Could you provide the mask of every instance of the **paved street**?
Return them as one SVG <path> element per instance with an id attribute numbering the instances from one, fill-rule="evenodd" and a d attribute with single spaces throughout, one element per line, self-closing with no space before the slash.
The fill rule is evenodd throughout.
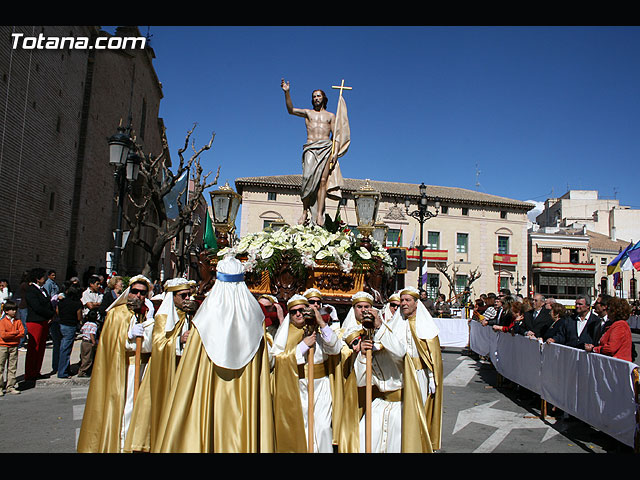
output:
<path id="1" fill-rule="evenodd" d="M 496 372 L 491 364 L 459 349 L 448 348 L 443 351 L 445 381 L 442 453 L 632 453 L 632 449 L 576 419 L 559 419 L 549 416 L 540 420 L 540 400 L 507 382 L 498 387 Z M 6 395 L 0 399 L 0 430 L 12 434 L 0 436 L 0 448 L 3 452 L 74 453 L 90 380 L 74 377 L 66 381 L 52 377 L 38 382 L 35 387 L 25 390 L 19 395 Z M 42 372 L 50 372 L 52 348 L 48 347 Z M 75 342 L 71 363 L 76 363 L 79 357 L 79 341 Z M 20 352 L 19 377 L 23 375 L 25 353 Z M 634 333 L 634 340 L 638 342 L 638 336 Z"/>

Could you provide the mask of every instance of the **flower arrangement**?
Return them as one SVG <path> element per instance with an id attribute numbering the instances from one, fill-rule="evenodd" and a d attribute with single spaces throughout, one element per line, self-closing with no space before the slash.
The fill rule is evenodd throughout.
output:
<path id="1" fill-rule="evenodd" d="M 339 228 L 329 229 L 315 225 L 308 226 L 300 225 L 286 226 L 275 231 L 263 231 L 246 235 L 234 246 L 218 250 L 217 255 L 221 257 L 231 254 L 235 256 L 246 257 L 244 264 L 245 272 L 266 270 L 273 273 L 283 254 L 288 254 L 293 260 L 292 268 L 297 275 L 306 275 L 306 269 L 316 267 L 320 263 L 335 263 L 343 273 L 349 274 L 353 271 L 361 271 L 365 266 L 376 263 L 376 257 L 380 258 L 386 274 L 393 275 L 393 263 L 385 248 L 376 239 L 370 238 L 371 252 L 360 244 L 361 235 L 356 235 L 349 229 L 343 225 Z"/>

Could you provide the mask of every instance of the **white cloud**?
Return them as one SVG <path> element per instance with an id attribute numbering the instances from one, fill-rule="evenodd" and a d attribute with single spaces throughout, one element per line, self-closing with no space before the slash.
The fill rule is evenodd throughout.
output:
<path id="1" fill-rule="evenodd" d="M 536 223 L 536 218 L 544 209 L 544 202 L 542 201 L 538 201 L 528 200 L 525 202 L 530 203 L 531 203 L 537 206 L 534 208 L 527 213 L 527 216 L 530 222 L 535 223 Z"/>

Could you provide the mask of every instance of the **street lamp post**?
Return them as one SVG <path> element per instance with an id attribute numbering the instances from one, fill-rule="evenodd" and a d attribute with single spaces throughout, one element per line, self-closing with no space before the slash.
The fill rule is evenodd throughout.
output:
<path id="1" fill-rule="evenodd" d="M 215 191 L 210 192 L 213 215 L 213 220 L 218 247 L 223 248 L 230 245 L 229 238 L 229 233 L 233 228 L 238 210 L 242 199 L 241 195 L 236 193 L 227 183 Z"/>
<path id="2" fill-rule="evenodd" d="M 124 199 L 129 185 L 137 179 L 141 158 L 136 152 L 134 140 L 131 137 L 131 115 L 126 129 L 120 124 L 116 133 L 108 139 L 110 151 L 110 163 L 114 168 L 114 175 L 116 183 L 118 187 L 118 203 L 117 224 L 115 232 L 115 243 L 111 272 L 118 272 L 122 255 L 123 232 L 122 227 Z"/>
<path id="3" fill-rule="evenodd" d="M 356 205 L 356 212 L 358 229 L 362 236 L 361 245 L 370 251 L 372 247 L 370 240 L 371 235 L 373 234 L 376 228 L 376 221 L 380 200 L 380 193 L 371 186 L 368 178 L 364 185 L 354 194 L 354 198 Z"/>
<path id="4" fill-rule="evenodd" d="M 419 249 L 420 253 L 419 258 L 419 270 L 418 287 L 420 291 L 422 289 L 423 263 L 423 252 L 425 248 L 423 240 L 423 227 L 425 222 L 439 214 L 440 202 L 437 198 L 434 199 L 435 205 L 435 214 L 427 209 L 428 199 L 426 192 L 427 188 L 423 182 L 419 187 L 420 195 L 417 204 L 418 208 L 410 213 L 409 210 L 411 203 L 409 197 L 405 198 L 405 207 L 407 215 L 417 219 L 420 224 L 420 242 Z"/>

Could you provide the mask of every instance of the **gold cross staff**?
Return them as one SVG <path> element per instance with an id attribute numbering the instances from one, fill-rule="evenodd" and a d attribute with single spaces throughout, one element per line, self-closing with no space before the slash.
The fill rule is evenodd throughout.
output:
<path id="1" fill-rule="evenodd" d="M 350 87 L 344 86 L 344 79 L 341 80 L 341 85 L 339 86 L 332 86 L 333 89 L 339 89 L 340 91 L 339 98 L 343 98 L 342 97 L 343 90 L 352 90 L 352 87 Z M 333 139 L 331 156 L 333 157 L 333 156 L 335 149 L 335 136 Z M 332 161 L 330 164 L 330 169 L 333 169 L 334 163 L 336 162 Z M 338 102 L 339 104 L 339 99 Z"/>
<path id="2" fill-rule="evenodd" d="M 339 89 L 340 91 L 340 96 L 342 96 L 342 91 L 345 90 L 352 90 L 352 87 L 345 87 L 344 84 L 344 79 L 342 79 L 341 84 L 340 86 L 332 86 L 333 89 Z"/>

